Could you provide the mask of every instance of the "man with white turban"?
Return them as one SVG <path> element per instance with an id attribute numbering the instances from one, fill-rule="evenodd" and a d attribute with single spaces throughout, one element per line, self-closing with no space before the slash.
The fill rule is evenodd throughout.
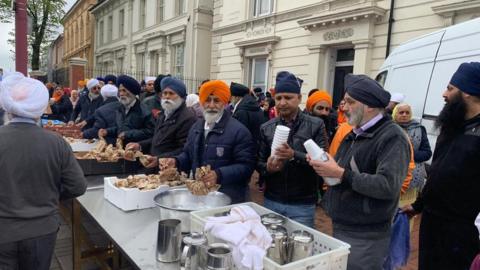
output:
<path id="1" fill-rule="evenodd" d="M 82 195 L 86 189 L 86 180 L 80 167 L 76 160 L 68 143 L 60 136 L 50 131 L 43 129 L 36 124 L 47 107 L 49 99 L 48 89 L 39 81 L 25 77 L 20 73 L 16 72 L 5 76 L 0 85 L 0 104 L 9 116 L 10 124 L 0 127 L 0 166 L 1 170 L 0 185 L 0 269 L 22 269 L 49 270 L 51 259 L 54 250 L 60 217 L 58 209 L 59 200 L 71 198 Z"/>
<path id="2" fill-rule="evenodd" d="M 100 93 L 100 82 L 96 79 L 92 79 L 87 82 L 88 94 L 81 96 L 71 116 L 70 120 L 69 125 L 73 125 L 75 122 L 79 126 L 84 130 L 92 127 L 93 126 L 95 110 L 100 107 L 103 103 L 103 99 Z"/>
<path id="3" fill-rule="evenodd" d="M 144 78 L 145 84 L 144 92 L 142 92 L 139 96 L 140 101 L 142 101 L 148 97 L 154 96 L 155 94 L 154 83 L 156 79 L 156 77 L 152 77 L 148 76 Z"/>

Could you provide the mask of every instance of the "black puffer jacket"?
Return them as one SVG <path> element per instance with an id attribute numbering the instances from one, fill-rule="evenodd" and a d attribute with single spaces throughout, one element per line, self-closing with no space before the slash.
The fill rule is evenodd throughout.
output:
<path id="1" fill-rule="evenodd" d="M 279 117 L 274 118 L 261 126 L 260 135 L 260 142 L 259 157 L 257 165 L 257 169 L 262 177 L 266 182 L 265 197 L 271 200 L 283 203 L 294 204 L 314 204 L 317 200 L 318 183 L 319 177 L 312 168 L 306 161 L 306 151 L 303 145 L 308 139 L 313 139 L 321 148 L 328 149 L 328 141 L 323 121 L 319 118 L 313 117 L 300 112 L 300 109 L 289 135 L 288 142 L 295 152 L 293 160 L 287 161 L 282 171 L 271 174 L 266 171 L 268 156 L 269 158 L 271 151 L 271 146 L 276 127 L 278 125 L 286 125 Z"/>
<path id="2" fill-rule="evenodd" d="M 266 120 L 262 111 L 259 106 L 257 101 L 250 95 L 245 95 L 239 103 L 234 112 L 233 117 L 243 124 L 250 132 L 257 146 L 258 145 L 258 141 L 260 137 L 260 126 L 267 121 Z"/>

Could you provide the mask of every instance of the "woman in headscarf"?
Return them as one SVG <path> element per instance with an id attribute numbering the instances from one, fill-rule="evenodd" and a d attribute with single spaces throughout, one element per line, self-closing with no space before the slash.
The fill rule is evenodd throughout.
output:
<path id="1" fill-rule="evenodd" d="M 400 103 L 393 110 L 392 117 L 394 121 L 404 129 L 407 133 L 413 146 L 415 166 L 413 173 L 413 177 L 410 183 L 409 189 L 415 188 L 421 190 L 423 187 L 426 176 L 427 176 L 424 162 L 428 161 L 432 155 L 432 153 L 425 128 L 417 121 L 412 118 L 412 111 L 411 106 L 405 103 Z"/>
<path id="2" fill-rule="evenodd" d="M 203 109 L 200 104 L 199 101 L 199 96 L 195 94 L 188 94 L 186 98 L 186 105 L 194 114 L 198 119 L 203 119 Z"/>
<path id="3" fill-rule="evenodd" d="M 61 121 L 67 123 L 71 116 L 73 109 L 73 108 L 72 104 L 68 96 L 66 95 L 62 86 L 57 86 L 54 92 L 52 97 L 49 102 L 49 104 L 51 108 L 52 114 L 49 118 Z"/>

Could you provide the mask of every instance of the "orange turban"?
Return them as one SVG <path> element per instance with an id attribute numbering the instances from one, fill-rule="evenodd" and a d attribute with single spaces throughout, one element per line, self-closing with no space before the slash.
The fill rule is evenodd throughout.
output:
<path id="1" fill-rule="evenodd" d="M 230 99 L 231 95 L 229 87 L 225 82 L 218 80 L 210 80 L 202 85 L 199 92 L 199 98 L 200 104 L 202 104 L 203 105 L 209 96 L 212 95 L 216 96 L 226 104 L 228 104 Z"/>
<path id="2" fill-rule="evenodd" d="M 332 98 L 325 90 L 321 90 L 313 93 L 307 100 L 306 107 L 308 112 L 311 112 L 316 103 L 317 103 L 320 101 L 326 101 L 329 105 L 331 109 L 332 105 Z"/>
<path id="3" fill-rule="evenodd" d="M 85 85 L 85 81 L 83 80 L 79 80 L 77 83 L 79 87 L 84 87 Z"/>

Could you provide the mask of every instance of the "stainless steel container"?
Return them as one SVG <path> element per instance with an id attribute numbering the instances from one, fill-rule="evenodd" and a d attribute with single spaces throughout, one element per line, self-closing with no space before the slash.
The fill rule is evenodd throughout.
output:
<path id="1" fill-rule="evenodd" d="M 185 246 L 182 253 L 182 263 L 184 264 L 185 270 L 191 270 L 204 269 L 206 265 L 206 249 L 207 239 L 203 233 L 196 232 L 192 232 L 191 234 L 185 236 L 183 239 Z"/>
<path id="2" fill-rule="evenodd" d="M 269 225 L 284 225 L 286 220 L 285 219 L 284 217 L 274 213 L 268 213 L 270 214 L 265 214 L 261 216 L 261 220 L 262 224 L 266 226 L 268 228 Z"/>
<path id="3" fill-rule="evenodd" d="M 181 220 L 181 231 L 185 233 L 190 232 L 190 212 L 193 211 L 225 206 L 231 204 L 231 199 L 226 194 L 219 192 L 212 192 L 204 196 L 200 196 L 192 195 L 190 191 L 186 188 L 174 188 L 156 195 L 154 199 L 159 209 L 161 219 L 177 219 Z"/>
<path id="4" fill-rule="evenodd" d="M 286 228 L 282 226 L 278 225 L 271 225 L 266 228 L 271 235 L 272 239 L 272 244 L 267 251 L 267 257 L 279 264 L 282 265 L 288 262 L 287 246 L 288 244 L 288 234 Z"/>
<path id="5" fill-rule="evenodd" d="M 207 251 L 207 269 L 211 270 L 215 269 L 216 270 L 229 270 L 233 268 L 232 250 L 229 245 L 221 243 L 214 243 L 209 245 Z"/>
<path id="6" fill-rule="evenodd" d="M 301 230 L 297 230 L 292 232 L 288 240 L 288 245 L 289 261 L 287 262 L 292 262 L 306 258 L 313 254 L 313 246 L 314 238 L 312 234 L 307 231 Z"/>
<path id="7" fill-rule="evenodd" d="M 168 219 L 164 220 L 160 220 L 158 226 L 157 249 L 157 260 L 163 262 L 174 262 L 180 260 L 180 250 L 182 237 L 181 233 L 180 226 L 181 221 L 177 219 Z"/>

